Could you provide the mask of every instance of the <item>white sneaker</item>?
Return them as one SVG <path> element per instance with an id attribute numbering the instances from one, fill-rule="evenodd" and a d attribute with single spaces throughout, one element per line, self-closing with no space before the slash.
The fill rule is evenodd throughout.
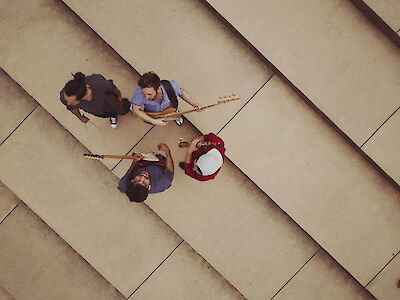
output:
<path id="1" fill-rule="evenodd" d="M 179 119 L 175 120 L 175 121 L 178 126 L 181 126 L 183 124 L 183 120 L 182 115 Z M 177 112 L 179 112 L 178 108 L 176 111 Z"/>
<path id="2" fill-rule="evenodd" d="M 116 129 L 118 126 L 118 122 L 116 117 L 110 117 L 109 119 L 111 128 Z"/>
<path id="3" fill-rule="evenodd" d="M 179 126 L 181 126 L 183 123 L 183 119 L 181 116 L 179 119 L 175 120 L 176 124 Z"/>

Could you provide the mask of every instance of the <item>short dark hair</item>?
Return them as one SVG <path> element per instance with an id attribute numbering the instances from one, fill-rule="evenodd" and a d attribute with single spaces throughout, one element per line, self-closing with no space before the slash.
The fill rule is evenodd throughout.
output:
<path id="1" fill-rule="evenodd" d="M 141 77 L 138 82 L 138 85 L 142 88 L 152 87 L 156 90 L 159 88 L 160 84 L 161 81 L 159 76 L 155 73 L 153 71 L 149 71 L 151 72 L 144 73 Z"/>
<path id="2" fill-rule="evenodd" d="M 69 81 L 65 86 L 64 91 L 67 96 L 71 96 L 75 95 L 78 101 L 79 100 L 80 100 L 85 96 L 86 92 L 86 87 L 85 74 L 81 73 L 82 72 L 78 72 L 74 74 L 72 74 L 74 78 L 74 79 Z"/>
<path id="3" fill-rule="evenodd" d="M 147 197 L 149 192 L 148 188 L 141 185 L 132 183 L 133 182 L 128 182 L 127 186 L 126 187 L 126 194 L 131 202 L 141 202 L 145 201 Z"/>

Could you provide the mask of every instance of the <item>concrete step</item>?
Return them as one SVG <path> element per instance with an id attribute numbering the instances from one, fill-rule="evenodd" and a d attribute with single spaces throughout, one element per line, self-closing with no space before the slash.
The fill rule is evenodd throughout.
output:
<path id="1" fill-rule="evenodd" d="M 6 218 L 1 220 L 0 229 L 0 275 L 0 289 L 12 299 L 117 299 L 126 299 L 64 241 L 7 188 L 0 182 L 1 191 L 0 202 L 5 201 L 15 203 L 13 210 Z M 8 299 L 3 297 L 0 291 L 0 299 Z"/>
<path id="2" fill-rule="evenodd" d="M 270 62 L 357 145 L 361 147 L 400 105 L 399 95 L 400 91 L 400 79 L 398 71 L 400 67 L 400 50 L 383 33 L 364 17 L 360 11 L 349 1 L 339 0 L 323 2 L 275 1 L 252 1 L 250 5 L 245 1 L 232 5 L 230 1 L 219 1 L 209 0 L 208 3 L 224 18 Z M 393 178 L 399 179 L 400 173 L 392 173 L 385 162 L 381 167 Z M 388 140 L 394 140 L 396 136 L 392 135 Z M 262 28 L 262 34 L 256 29 Z M 372 160 L 378 159 L 372 156 Z"/>
<path id="3" fill-rule="evenodd" d="M 376 275 L 399 249 L 398 226 L 393 222 L 399 216 L 398 201 L 398 191 L 387 182 L 321 118 L 294 93 L 280 80 L 274 77 L 240 112 L 220 133 L 229 141 L 228 157 L 284 210 L 361 282 L 365 284 Z M 143 71 L 154 68 L 176 72 L 174 65 L 188 66 L 194 55 L 200 56 L 207 52 L 210 57 L 216 57 L 208 52 L 201 39 L 205 36 L 221 41 L 219 26 L 209 29 L 211 25 L 219 22 L 197 2 L 186 2 L 182 6 L 178 2 L 168 3 L 158 1 L 151 3 L 164 12 L 162 18 L 149 19 L 153 5 L 139 6 L 128 2 L 116 7 L 104 1 L 100 3 L 103 10 L 111 11 L 119 17 L 111 29 L 103 19 L 102 15 L 72 0 L 67 0 L 67 4 L 126 59 Z M 378 89 L 390 87 L 388 97 L 378 104 L 380 109 L 370 109 L 370 103 L 366 112 L 358 122 L 349 122 L 356 127 L 351 129 L 361 133 L 375 130 L 385 116 L 395 109 L 397 100 L 389 97 L 399 87 L 391 80 L 379 82 Z M 320 4 L 307 11 L 319 20 L 328 13 L 337 16 L 332 4 Z M 249 23 L 248 34 L 252 34 L 249 40 L 257 42 L 256 35 L 260 36 L 255 28 L 264 28 L 251 22 L 267 22 L 256 14 Z M 393 65 L 397 63 L 397 56 L 393 53 L 384 59 L 384 66 L 391 77 L 396 78 Z M 147 32 L 154 33 L 161 27 L 175 33 L 167 39 L 162 36 L 148 40 L 143 38 Z M 275 4 L 269 20 L 276 23 L 276 19 L 291 12 L 289 3 L 278 15 L 279 4 Z M 265 48 L 284 62 L 293 55 L 283 55 L 287 49 L 275 49 L 276 43 L 268 43 L 272 48 Z M 346 69 L 345 75 L 350 76 L 345 87 L 363 86 L 352 72 L 360 70 L 354 67 L 351 72 Z M 220 56 L 220 63 L 238 54 L 230 41 L 222 46 L 229 55 Z M 350 115 L 358 113 L 360 97 L 354 102 L 347 103 L 346 112 Z M 303 23 L 307 20 L 314 20 L 305 15 L 293 14 L 287 21 Z M 262 15 L 265 11 L 260 2 L 246 10 L 247 14 L 256 13 Z M 321 218 L 313 215 L 317 212 L 308 209 L 320 202 L 318 214 L 327 216 L 327 222 L 321 223 Z M 390 42 L 373 49 L 378 53 L 390 53 Z M 206 34 L 197 36 L 196 42 L 182 38 L 193 35 L 200 27 Z M 159 59 L 151 66 L 152 57 L 146 49 L 157 49 Z M 343 97 L 339 97 L 339 101 L 331 101 L 332 109 L 342 110 Z M 210 120 L 203 117 L 198 120 L 191 120 L 201 129 Z M 387 239 L 374 225 L 377 221 L 393 239 Z M 362 41 L 378 41 L 381 37 L 358 35 Z M 242 75 L 238 71 L 225 76 L 226 83 Z M 345 5 L 339 8 L 348 15 L 357 14 Z M 363 32 L 369 32 L 365 20 L 359 17 Z M 313 79 L 308 74 L 300 78 L 308 85 Z M 324 82 L 318 89 L 331 89 L 333 85 Z M 173 48 L 175 55 L 173 61 L 167 59 Z M 130 32 L 124 25 L 128 22 L 133 25 Z M 381 204 L 376 202 L 375 198 L 388 199 Z M 358 253 L 368 247 L 361 260 Z M 300 26 L 293 26 L 284 30 L 298 30 Z M 333 207 L 338 201 L 344 201 L 342 206 Z M 361 190 L 368 190 L 369 196 L 365 197 Z M 312 162 L 313 157 L 319 157 L 322 161 Z M 241 57 L 247 55 L 238 46 Z M 238 12 L 238 7 L 230 5 L 233 11 Z M 343 226 L 343 220 L 354 226 Z M 383 209 L 389 216 L 378 214 Z M 217 120 L 218 112 L 210 112 Z M 348 176 L 349 181 L 342 181 L 343 176 Z M 376 123 L 368 123 L 375 116 Z M 367 138 L 368 134 L 362 134 L 358 137 Z M 143 28 L 144 32 L 137 32 L 137 28 Z M 263 64 L 263 60 L 259 59 L 257 65 Z M 332 78 L 339 79 L 339 72 Z M 196 15 L 195 20 L 186 17 Z M 312 62 L 313 66 L 318 62 L 317 58 Z M 250 154 L 248 145 L 253 145 Z M 334 172 L 334 178 L 327 170 Z M 184 43 L 185 47 L 175 47 Z M 222 53 L 221 49 L 212 53 Z M 314 163 L 309 170 L 309 162 Z M 369 237 L 374 231 L 374 239 Z M 356 42 L 348 41 L 349 46 Z M 376 116 L 368 115 L 377 112 Z M 304 66 L 302 70 L 310 70 Z M 179 72 L 185 72 L 180 67 Z M 193 80 L 193 86 L 198 82 Z"/>
<path id="4" fill-rule="evenodd" d="M 0 154 L 0 164 L 4 173 L 0 174 L 16 190 L 27 198 L 33 197 L 30 203 L 53 223 L 52 227 L 62 232 L 68 242 L 80 248 L 94 263 L 96 268 L 119 289 L 123 289 L 126 297 L 134 285 L 129 280 L 140 282 L 137 278 L 147 273 L 133 274 L 121 265 L 125 258 L 129 265 L 148 270 L 149 261 L 131 261 L 132 257 L 125 257 L 133 238 L 126 235 L 138 236 L 143 227 L 158 231 L 142 243 L 147 246 L 156 244 L 158 253 L 179 238 L 161 234 L 170 231 L 160 220 L 155 221 L 147 208 L 134 208 L 126 202 L 126 198 L 114 192 L 116 180 L 99 162 L 75 161 L 85 149 L 70 136 L 59 132 L 39 132 L 43 128 L 60 128 L 41 109 L 34 112 L 3 145 Z M 275 295 L 319 248 L 302 230 L 287 217 L 235 167 L 228 162 L 226 176 L 219 175 L 225 189 L 230 190 L 232 186 L 246 186 L 245 191 L 231 190 L 238 194 L 233 199 L 237 206 L 233 212 L 225 213 L 231 202 L 221 192 L 221 186 L 214 183 L 208 194 L 194 181 L 180 189 L 180 197 L 172 198 L 180 203 L 181 211 L 189 209 L 194 216 L 187 215 L 175 220 L 176 209 L 160 199 L 155 203 L 160 205 L 163 216 L 178 232 L 187 234 L 191 246 L 197 250 L 202 249 L 201 255 L 213 266 L 240 290 L 251 296 L 262 298 Z M 16 23 L 8 22 L 8 27 L 23 28 L 19 43 L 7 43 L 7 57 L 1 58 L 9 74 L 18 77 L 18 82 L 30 93 L 37 95 L 42 103 L 85 144 L 92 145 L 90 150 L 116 153 L 115 148 L 90 137 L 80 136 L 82 127 L 75 127 L 76 121 L 70 125 L 61 113 L 60 104 L 52 99 L 49 94 L 57 95 L 56 88 L 42 89 L 33 73 L 25 74 L 21 70 L 27 65 L 42 75 L 42 79 L 52 79 L 43 66 L 50 57 L 56 57 L 60 49 L 47 46 L 46 41 L 51 40 L 56 44 L 65 40 L 65 36 L 74 38 L 73 43 L 80 46 L 80 52 L 97 59 L 91 67 L 94 71 L 114 65 L 119 69 L 127 68 L 119 58 L 110 59 L 110 51 L 85 30 L 81 30 L 81 24 L 68 13 L 63 6 L 51 1 L 43 1 L 39 7 L 33 4 L 23 12 L 18 4 L 6 7 Z M 17 179 L 26 166 L 30 167 L 37 176 L 22 189 L 19 188 Z M 187 125 L 185 131 L 170 126 L 168 144 L 182 135 L 193 135 L 195 129 Z M 155 141 L 165 137 L 165 132 L 152 131 L 141 141 L 153 149 Z M 102 134 L 96 138 L 108 138 L 107 143 L 118 142 L 120 138 L 107 133 L 107 124 L 99 124 Z M 194 191 L 200 191 L 198 201 L 194 201 L 194 207 L 187 208 L 187 197 L 181 197 Z M 207 222 L 215 224 L 215 228 L 204 222 L 205 218 L 214 207 L 214 200 L 218 200 L 221 206 Z M 73 57 L 82 64 L 85 60 L 67 47 L 63 52 L 67 58 Z M 16 165 L 11 167 L 6 162 L 21 156 L 27 150 L 30 160 L 16 161 Z M 33 41 L 36 48 L 26 53 L 18 46 Z M 95 242 L 89 233 L 104 231 L 108 234 Z M 53 168 L 62 156 L 67 164 L 62 171 Z M 229 232 L 229 244 L 237 246 L 224 255 L 227 248 L 223 241 Z M 39 29 L 51 22 L 53 30 L 43 35 Z M 50 72 L 53 76 L 63 68 L 56 61 Z M 123 251 L 117 263 L 109 256 Z M 264 271 L 267 269 L 275 270 L 273 278 Z M 116 163 L 110 160 L 106 167 L 113 169 Z M 193 228 L 185 228 L 187 222 L 194 220 Z M 206 240 L 208 233 L 218 248 Z M 78 224 L 67 224 L 72 215 Z M 58 208 L 68 201 L 69 206 L 62 211 Z M 129 230 L 124 227 L 122 233 L 115 231 L 123 225 L 128 226 Z M 162 237 L 156 242 L 150 239 L 158 234 Z M 247 239 L 245 244 L 237 239 L 237 235 Z M 61 190 L 64 185 L 71 186 L 73 190 Z M 51 152 L 46 152 L 44 145 L 51 145 Z M 226 215 L 225 224 L 220 225 L 219 220 Z M 251 198 L 251 204 L 239 202 Z M 104 51 L 93 52 L 94 46 Z M 218 120 L 215 128 L 225 123 Z M 120 172 L 127 170 L 119 163 Z M 96 253 L 98 244 L 103 253 Z M 135 226 L 140 227 L 134 232 L 129 231 Z M 259 78 L 269 78 L 265 72 Z M 118 242 L 118 245 L 109 245 L 110 241 Z M 57 176 L 65 175 L 59 183 Z M 202 234 L 197 242 L 195 234 Z M 265 69 L 265 65 L 260 64 L 257 68 Z M 112 76 L 118 81 L 124 77 Z M 139 251 L 150 252 L 149 247 Z M 232 286 L 223 287 L 231 292 Z M 164 193 L 177 193 L 172 189 Z M 101 59 L 108 59 L 102 66 Z M 49 201 L 49 194 L 56 198 Z M 27 23 L 26 16 L 32 14 Z M 237 219 L 241 220 L 240 224 L 234 223 Z M 116 150 L 122 154 L 122 147 Z M 120 269 L 125 274 L 117 274 Z M 251 270 L 251 278 L 246 276 Z M 264 213 L 258 211 L 261 206 Z M 362 290 L 361 286 L 356 284 L 357 288 Z M 116 199 L 111 204 L 109 199 Z M 206 204 L 202 199 L 209 199 Z M 111 229 L 105 224 L 112 224 Z M 231 115 L 225 115 L 228 120 Z"/>
<path id="5" fill-rule="evenodd" d="M 112 284 L 123 296 L 128 297 L 141 286 L 156 269 L 181 245 L 182 239 L 145 205 L 132 206 L 116 189 L 117 179 L 103 164 L 81 158 L 82 154 L 88 151 L 75 139 L 40 106 L 36 106 L 33 112 L 15 121 L 20 125 L 2 144 L 0 150 L 0 179 L 98 272 Z M 200 280 L 203 275 L 206 280 L 199 282 L 194 289 L 194 284 L 182 287 L 171 284 L 171 288 L 179 288 L 189 295 L 197 296 L 200 290 L 205 297 L 215 294 L 224 294 L 241 296 L 229 283 L 225 282 L 217 272 L 209 270 L 210 266 L 204 263 L 201 269 L 196 271 Z M 3 85 L 9 87 L 7 97 L 2 99 L 0 111 L 14 101 L 16 95 L 22 95 L 16 90 L 16 85 L 10 82 Z M 199 261 L 194 251 L 182 256 L 176 253 L 177 259 L 191 259 Z M 8 200 L 0 215 L 5 215 L 15 204 L 15 200 Z M 18 287 L 19 282 L 13 277 L 9 277 L 15 281 L 14 288 Z M 25 94 L 25 101 L 34 100 Z M 4 75 L 1 80 L 11 80 Z M 35 289 L 34 285 L 23 290 Z M 208 288 L 206 294 L 204 286 L 206 283 Z M 175 272 L 180 272 L 177 264 Z M 29 266 L 29 257 L 25 263 Z M 26 180 L 20 181 L 27 176 Z"/>
<path id="6" fill-rule="evenodd" d="M 241 97 L 241 101 L 233 102 L 212 108 L 201 113 L 193 113 L 186 116 L 202 133 L 218 132 L 267 80 L 272 75 L 272 71 L 247 47 L 228 30 L 220 20 L 211 14 L 209 10 L 199 1 L 174 1 L 153 0 L 149 2 L 133 1 L 121 1 L 117 6 L 106 0 L 95 1 L 99 10 L 92 10 L 89 2 L 83 3 L 73 0 L 63 1 L 92 28 L 114 49 L 141 74 L 151 70 L 155 71 L 163 78 L 177 80 L 199 104 L 215 103 L 220 96 L 235 94 Z M 179 101 L 183 108 L 189 108 L 184 101 Z M 107 14 L 99 13 L 106 10 Z M 154 16 L 155 11 L 159 12 Z"/>
<path id="7" fill-rule="evenodd" d="M 270 81 L 222 131 L 221 135 L 230 147 L 229 156 L 238 166 L 245 173 L 327 251 L 357 279 L 364 285 L 370 281 L 400 249 L 399 226 L 397 221 L 400 217 L 399 192 L 388 182 L 356 151 L 313 111 L 278 77 L 274 77 Z M 247 122 L 251 119 L 256 120 L 263 120 L 262 124 L 255 122 Z M 257 145 L 249 153 L 249 145 Z"/>

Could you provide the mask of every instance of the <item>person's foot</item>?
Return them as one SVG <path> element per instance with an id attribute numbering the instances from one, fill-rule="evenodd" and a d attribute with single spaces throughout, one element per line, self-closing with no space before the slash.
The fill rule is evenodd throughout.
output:
<path id="1" fill-rule="evenodd" d="M 184 162 L 179 162 L 179 167 L 184 170 Z"/>
<path id="2" fill-rule="evenodd" d="M 119 126 L 118 125 L 117 117 L 110 117 L 109 119 L 111 128 L 115 129 Z"/>
<path id="3" fill-rule="evenodd" d="M 183 119 L 181 116 L 179 119 L 175 120 L 176 124 L 179 126 L 181 126 L 183 123 Z"/>

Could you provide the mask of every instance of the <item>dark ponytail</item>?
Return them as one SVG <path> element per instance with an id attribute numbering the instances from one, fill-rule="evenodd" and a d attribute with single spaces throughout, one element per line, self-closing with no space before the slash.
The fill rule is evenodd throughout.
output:
<path id="1" fill-rule="evenodd" d="M 77 99 L 78 100 L 82 99 L 85 96 L 86 92 L 86 85 L 85 76 L 82 72 L 78 72 L 74 74 L 72 74 L 74 78 L 74 79 L 69 81 L 65 86 L 64 89 L 65 93 L 67 96 L 71 96 L 75 95 Z"/>

